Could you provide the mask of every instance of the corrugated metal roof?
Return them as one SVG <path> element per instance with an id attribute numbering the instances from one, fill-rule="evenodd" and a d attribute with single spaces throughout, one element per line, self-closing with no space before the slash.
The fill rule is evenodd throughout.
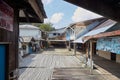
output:
<path id="1" fill-rule="evenodd" d="M 85 38 L 83 42 L 83 39 L 84 37 L 89 36 L 95 35 L 100 33 L 104 32 L 110 28 L 113 27 L 114 24 L 115 26 L 116 22 L 111 20 L 107 20 L 107 21 L 100 25 L 95 28 L 87 33 L 76 40 L 73 42 L 78 43 L 85 43 L 88 39 L 85 40 Z"/>
<path id="2" fill-rule="evenodd" d="M 85 30 L 79 34 L 78 34 L 76 38 L 78 38 L 82 36 L 93 29 L 101 23 L 105 21 L 106 20 L 99 20 L 101 21 L 96 21 L 91 24 L 87 26 Z"/>
<path id="3" fill-rule="evenodd" d="M 120 30 L 120 23 L 115 24 L 113 27 L 112 27 L 106 31 L 104 32 L 109 32 L 113 31 Z"/>
<path id="4" fill-rule="evenodd" d="M 109 19 L 107 20 L 95 28 L 94 27 L 94 31 L 96 29 L 102 28 L 106 26 L 108 26 L 114 23 L 116 23 L 116 21 Z"/>
<path id="5" fill-rule="evenodd" d="M 105 32 L 101 33 L 95 35 L 89 36 L 84 37 L 84 40 L 88 40 L 92 38 L 98 38 L 105 37 L 116 36 L 120 35 L 120 23 L 118 23 L 116 24 L 107 30 Z"/>
<path id="6" fill-rule="evenodd" d="M 63 33 L 67 30 L 64 28 L 60 29 L 57 29 L 53 31 L 47 33 Z"/>
<path id="7" fill-rule="evenodd" d="M 22 28 L 27 29 L 40 29 L 37 27 L 32 25 L 26 24 L 24 25 L 20 25 L 19 28 L 22 29 Z"/>

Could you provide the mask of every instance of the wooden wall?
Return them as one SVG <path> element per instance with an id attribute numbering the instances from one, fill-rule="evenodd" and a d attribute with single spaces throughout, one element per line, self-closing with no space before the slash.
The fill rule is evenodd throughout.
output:
<path id="1" fill-rule="evenodd" d="M 13 32 L 5 30 L 0 28 L 0 43 L 5 42 L 6 43 L 7 41 L 8 45 L 6 58 L 8 58 L 7 61 L 8 64 L 6 65 L 9 67 L 6 67 L 8 71 L 8 73 L 14 70 L 18 67 L 18 41 L 19 31 L 19 27 L 18 18 L 19 14 L 17 9 L 14 9 L 14 21 L 13 28 Z"/>

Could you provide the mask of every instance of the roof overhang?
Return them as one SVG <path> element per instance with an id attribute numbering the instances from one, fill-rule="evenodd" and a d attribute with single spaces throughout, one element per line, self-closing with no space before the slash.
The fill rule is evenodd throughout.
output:
<path id="1" fill-rule="evenodd" d="M 99 14 L 106 17 L 120 22 L 120 14 L 119 16 L 120 12 L 120 1 L 118 0 L 64 0 L 66 1 L 76 5 L 84 8 L 91 11 Z"/>
<path id="2" fill-rule="evenodd" d="M 43 7 L 43 5 L 41 1 L 42 0 L 4 0 L 15 9 L 18 9 L 19 11 L 19 22 L 24 22 L 37 23 L 41 23 L 45 20 L 43 19 L 47 17 Z"/>
<path id="3" fill-rule="evenodd" d="M 82 39 L 84 40 L 97 39 L 97 38 L 108 37 L 116 36 L 120 36 L 120 30 L 115 30 L 117 31 L 106 32 L 94 35 L 90 36 L 87 36 Z"/>
<path id="4" fill-rule="evenodd" d="M 48 40 L 46 41 L 55 42 L 66 42 L 68 40 Z"/>
<path id="5" fill-rule="evenodd" d="M 84 43 L 89 40 L 93 38 L 93 35 L 96 35 L 104 33 L 104 32 L 115 25 L 117 23 L 115 21 L 107 20 L 107 21 L 103 23 L 94 29 L 90 31 L 76 40 L 75 39 L 74 43 Z M 104 34 L 103 36 L 105 36 Z M 96 28 L 97 28 L 97 29 L 96 30 Z"/>

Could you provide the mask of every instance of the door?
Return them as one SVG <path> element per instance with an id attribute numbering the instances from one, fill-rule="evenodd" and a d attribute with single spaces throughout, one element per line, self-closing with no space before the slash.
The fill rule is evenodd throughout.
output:
<path id="1" fill-rule="evenodd" d="M 0 45 L 0 80 L 5 80 L 5 58 L 6 50 L 5 47 L 6 49 L 5 45 Z"/>
<path id="2" fill-rule="evenodd" d="M 96 55 L 96 42 L 94 42 L 92 43 L 93 47 L 92 45 L 92 49 L 93 53 L 92 51 L 93 55 Z"/>
<path id="3" fill-rule="evenodd" d="M 115 53 L 111 53 L 111 60 L 116 61 L 116 54 Z"/>

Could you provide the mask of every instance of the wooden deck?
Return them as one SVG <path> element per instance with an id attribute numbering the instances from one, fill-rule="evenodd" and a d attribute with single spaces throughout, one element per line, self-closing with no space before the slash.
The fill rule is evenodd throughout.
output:
<path id="1" fill-rule="evenodd" d="M 81 63 L 79 59 L 74 56 L 65 56 L 61 55 L 63 56 L 59 55 L 55 55 L 41 54 L 34 54 L 36 55 L 31 55 L 24 59 L 22 63 L 21 62 L 19 67 L 29 67 L 44 68 L 55 68 L 70 67 L 80 67 L 81 65 Z"/>
<path id="2" fill-rule="evenodd" d="M 109 73 L 105 74 L 107 73 L 102 72 L 98 69 L 94 69 L 92 72 L 92 76 L 90 73 L 90 70 L 87 68 L 82 67 L 84 64 L 79 60 L 81 53 L 78 58 L 76 56 L 72 56 L 73 54 L 74 53 L 67 51 L 69 50 L 59 49 L 61 50 L 57 49 L 53 49 L 51 50 L 47 50 L 41 53 L 37 54 L 32 54 L 23 59 L 23 60 L 19 65 L 19 75 L 20 75 L 18 79 L 19 80 L 118 80 L 120 79 L 111 78 L 111 79 L 109 78 L 105 78 L 109 76 L 109 77 L 112 75 Z"/>
<path id="3" fill-rule="evenodd" d="M 20 75 L 18 80 L 52 80 L 52 76 L 55 69 L 56 68 L 78 68 L 82 67 L 82 64 L 79 59 L 74 56 L 66 55 L 61 55 L 65 52 L 63 51 L 62 50 L 60 55 L 60 51 L 57 50 L 57 52 L 55 51 L 46 51 L 41 54 L 32 54 L 25 58 L 23 60 L 20 64 L 19 67 L 20 67 L 19 71 L 19 75 Z M 58 53 L 59 55 L 56 54 Z"/>

